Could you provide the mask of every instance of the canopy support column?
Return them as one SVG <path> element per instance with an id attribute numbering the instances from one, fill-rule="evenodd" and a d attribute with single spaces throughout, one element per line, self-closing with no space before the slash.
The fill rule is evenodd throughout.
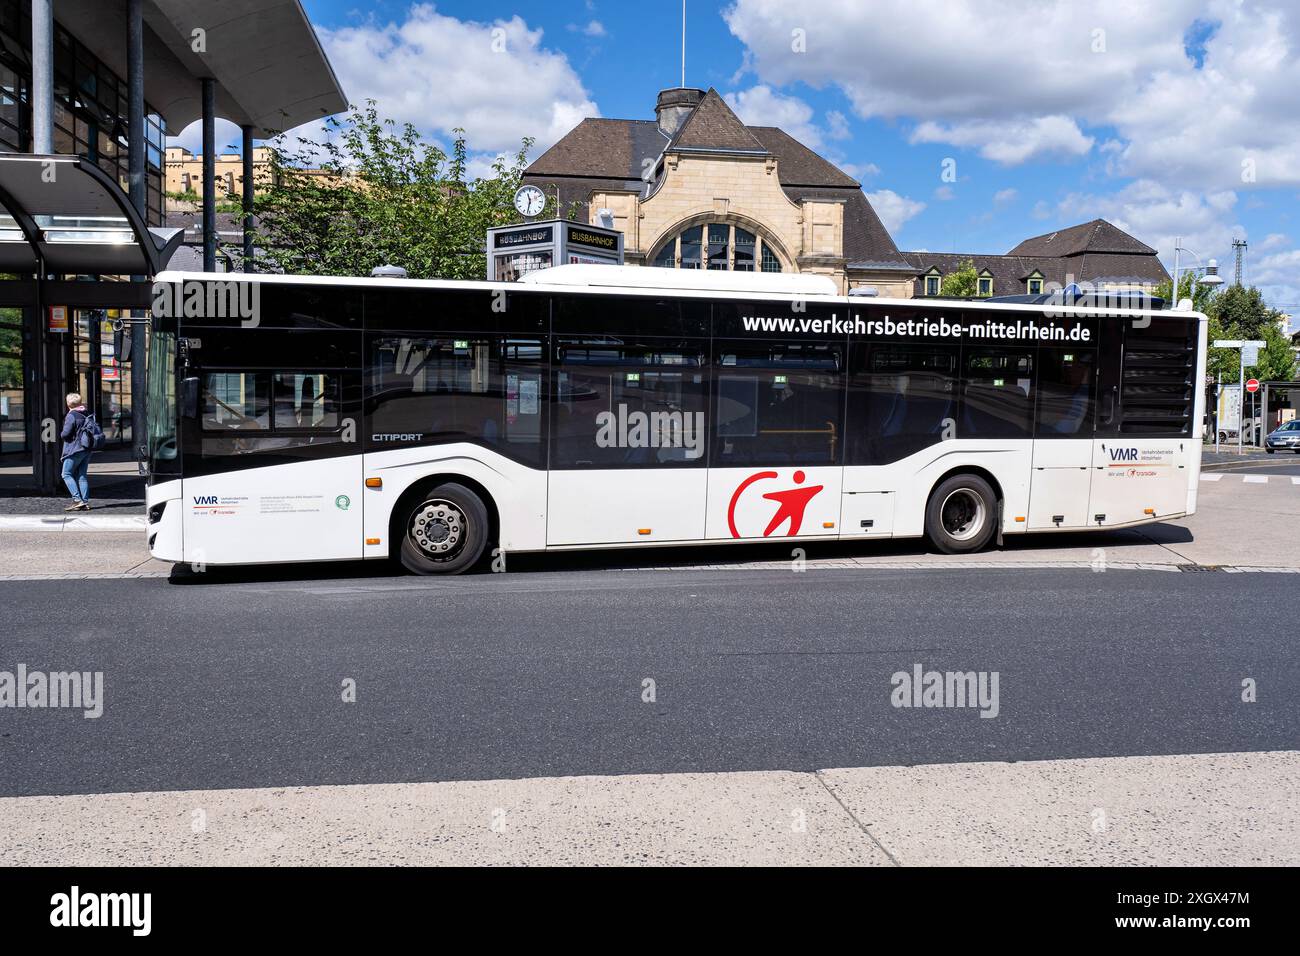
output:
<path id="1" fill-rule="evenodd" d="M 203 256 L 203 272 L 216 272 L 215 176 L 215 79 L 205 76 L 201 79 L 202 97 L 202 114 L 203 182 L 202 205 Z"/>
<path id="2" fill-rule="evenodd" d="M 253 146 L 253 128 L 249 125 L 242 125 L 243 202 L 244 211 L 243 220 L 243 271 L 248 274 L 256 271 L 254 260 L 254 212 L 255 192 Z"/>
<path id="3" fill-rule="evenodd" d="M 32 37 L 32 77 L 31 98 L 32 120 L 32 152 L 41 155 L 53 153 L 53 22 L 52 0 L 32 0 L 31 7 Z"/>

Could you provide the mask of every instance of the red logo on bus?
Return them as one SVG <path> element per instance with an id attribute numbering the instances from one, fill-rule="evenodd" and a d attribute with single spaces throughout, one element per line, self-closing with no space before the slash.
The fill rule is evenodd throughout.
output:
<path id="1" fill-rule="evenodd" d="M 790 526 L 785 536 L 796 536 L 799 531 L 808 503 L 824 488 L 823 484 L 771 492 L 763 495 L 763 498 L 776 502 L 779 506 L 763 533 L 762 537 L 769 537 L 783 523 L 788 520 Z M 728 521 L 729 529 L 734 538 L 741 538 L 735 522 L 735 510 L 742 495 L 750 486 L 760 481 L 779 478 L 777 471 L 763 471 L 751 475 L 739 484 L 731 498 L 728 510 Z M 796 486 L 802 485 L 806 477 L 802 470 L 796 470 L 792 480 Z"/>

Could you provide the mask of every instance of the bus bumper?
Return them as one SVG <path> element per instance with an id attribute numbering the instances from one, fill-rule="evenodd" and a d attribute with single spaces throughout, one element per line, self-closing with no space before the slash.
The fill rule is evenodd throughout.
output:
<path id="1" fill-rule="evenodd" d="M 146 502 L 148 519 L 147 534 L 150 553 L 156 559 L 177 562 L 183 560 L 183 518 L 181 504 L 181 480 L 175 480 L 152 485 L 147 489 Z"/>

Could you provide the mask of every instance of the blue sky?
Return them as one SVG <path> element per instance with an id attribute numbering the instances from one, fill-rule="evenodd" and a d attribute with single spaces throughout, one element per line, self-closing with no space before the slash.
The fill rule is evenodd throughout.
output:
<path id="1" fill-rule="evenodd" d="M 901 248 L 1002 253 L 1024 238 L 1098 217 L 1110 219 L 1158 248 L 1169 265 L 1176 236 L 1203 258 L 1216 257 L 1230 277 L 1232 237 L 1248 239 L 1246 279 L 1262 285 L 1274 304 L 1300 316 L 1300 14 L 1293 0 L 1054 0 L 730 0 L 724 3 L 688 0 L 686 84 L 719 89 L 748 123 L 781 126 L 857 177 Z M 527 133 L 546 147 L 585 115 L 650 119 L 657 90 L 680 82 L 681 4 L 575 0 L 544 3 L 303 0 L 350 99 L 377 98 L 382 112 L 414 123 L 430 138 L 446 143 L 453 126 L 465 126 L 480 168 Z"/>

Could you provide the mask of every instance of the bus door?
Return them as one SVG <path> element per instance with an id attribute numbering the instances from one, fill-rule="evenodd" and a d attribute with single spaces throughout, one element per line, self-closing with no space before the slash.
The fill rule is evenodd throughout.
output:
<path id="1" fill-rule="evenodd" d="M 1093 471 L 1094 440 L 1093 436 L 1097 389 L 1097 350 L 1093 348 L 1044 346 L 1038 351 L 1038 392 L 1028 520 L 1028 531 L 1087 527 L 1091 522 L 1090 499 Z"/>
<path id="2" fill-rule="evenodd" d="M 555 335 L 554 345 L 554 399 L 551 403 L 551 453 L 548 477 L 547 544 L 552 546 L 700 540 L 704 535 L 707 473 L 706 437 L 708 340 L 699 338 L 594 335 Z"/>
<path id="3" fill-rule="evenodd" d="M 182 382 L 181 426 L 185 473 L 183 483 L 185 561 L 201 563 L 282 562 L 361 558 L 363 547 L 359 364 L 351 364 L 359 353 L 360 332 L 308 331 L 261 327 L 191 329 L 184 332 L 188 346 Z"/>
<path id="4" fill-rule="evenodd" d="M 1117 396 L 1113 403 L 1100 402 L 1097 436 L 1093 448 L 1090 518 L 1095 525 L 1121 524 L 1184 513 L 1187 508 L 1188 465 L 1191 460 L 1195 409 L 1198 323 L 1190 314 L 1179 318 L 1145 316 L 1138 319 L 1123 319 L 1107 326 L 1106 333 L 1123 335 L 1123 349 L 1119 361 L 1102 360 L 1101 388 Z M 1109 352 L 1103 336 L 1103 353 Z"/>
<path id="5" fill-rule="evenodd" d="M 840 529 L 844 450 L 844 382 L 846 345 L 841 341 L 801 343 L 719 339 L 714 345 L 713 423 L 708 488 L 707 538 L 714 539 L 774 539 L 792 537 L 838 537 Z"/>

